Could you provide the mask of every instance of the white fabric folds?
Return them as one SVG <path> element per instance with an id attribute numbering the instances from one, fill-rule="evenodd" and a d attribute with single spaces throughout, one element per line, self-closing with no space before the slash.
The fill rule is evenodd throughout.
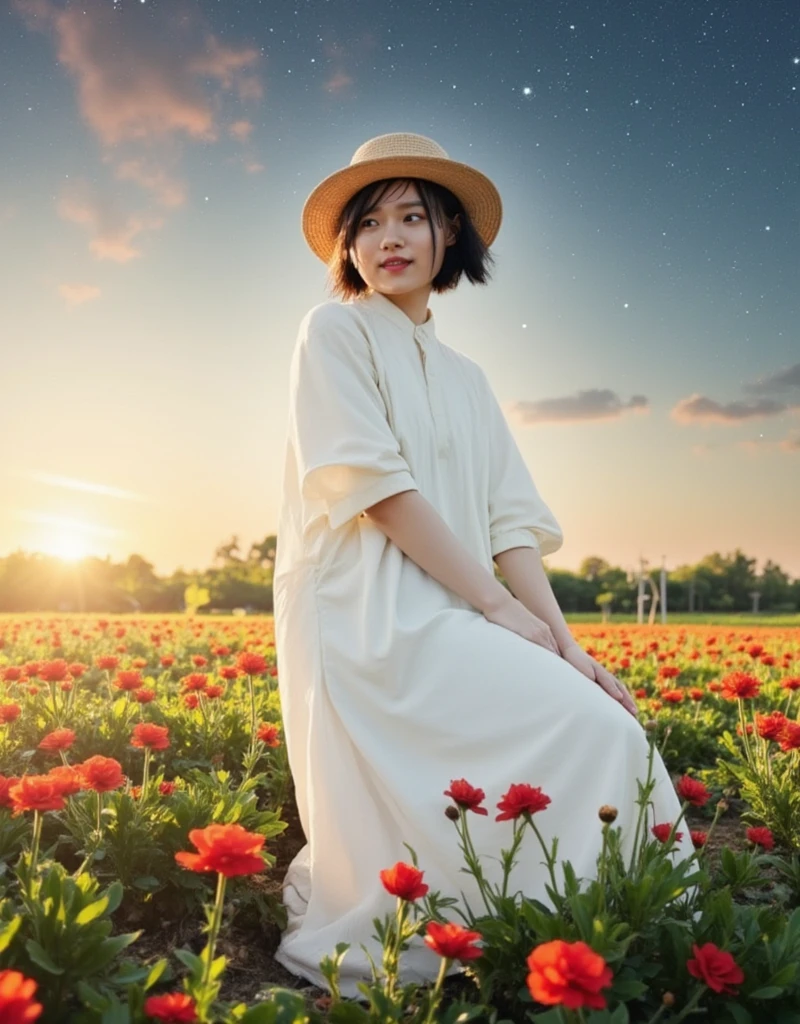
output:
<path id="1" fill-rule="evenodd" d="M 289 920 L 276 957 L 286 968 L 325 988 L 318 961 L 342 941 L 352 943 L 342 966 L 342 992 L 356 997 L 356 981 L 370 977 L 361 942 L 378 958 L 372 920 L 395 907 L 379 881 L 379 871 L 409 857 L 404 842 L 414 847 L 429 886 L 478 906 L 477 892 L 463 868 L 453 824 L 444 816 L 450 780 L 463 778 L 485 790 L 490 815 L 470 818 L 476 849 L 488 859 L 510 843 L 511 825 L 494 821 L 494 805 L 513 782 L 541 786 L 553 803 L 536 818 L 544 837 L 559 836 L 559 857 L 570 860 L 580 876 L 592 877 L 602 838 L 597 809 L 606 802 L 619 808 L 618 822 L 632 839 L 637 778 L 645 779 L 648 747 L 642 727 L 621 706 L 557 655 L 492 622 L 417 566 L 364 514 L 366 508 L 394 494 L 415 488 L 431 503 L 474 558 L 492 571 L 494 555 L 513 547 L 534 547 L 546 556 L 563 543 L 561 528 L 536 488 L 483 371 L 475 362 L 437 339 L 433 316 L 418 326 L 385 296 L 374 292 L 351 303 L 326 302 L 312 308 L 301 323 L 290 371 L 290 408 L 274 582 L 274 605 L 281 708 L 299 815 L 308 841 L 287 870 L 283 892 Z M 545 902 L 545 873 L 537 847 L 526 844 L 511 886 Z M 404 956 L 404 980 L 434 980 L 439 959 L 419 941 Z M 661 758 L 656 757 L 656 820 L 674 821 L 680 806 Z M 497 880 L 497 862 L 483 859 L 489 877 Z M 678 854 L 692 853 L 687 829 Z"/>

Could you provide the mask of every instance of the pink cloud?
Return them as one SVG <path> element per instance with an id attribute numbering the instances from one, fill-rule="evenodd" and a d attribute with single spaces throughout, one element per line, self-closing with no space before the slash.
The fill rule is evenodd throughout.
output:
<path id="1" fill-rule="evenodd" d="M 68 306 L 74 307 L 95 299 L 100 296 L 101 292 L 100 287 L 89 285 L 76 285 L 62 284 L 58 286 L 58 292 L 66 301 Z"/>
<path id="2" fill-rule="evenodd" d="M 133 246 L 133 239 L 143 231 L 156 229 L 163 225 L 163 218 L 150 214 L 124 214 L 108 199 L 91 194 L 87 186 L 76 183 L 58 199 L 58 213 L 65 220 L 81 225 L 91 233 L 90 249 L 98 259 L 124 263 L 141 256 L 141 251 Z"/>
<path id="3" fill-rule="evenodd" d="M 738 400 L 726 403 L 721 403 L 697 392 L 675 404 L 670 414 L 675 421 L 682 424 L 703 423 L 715 423 L 725 425 L 734 425 L 753 419 L 775 416 L 787 411 L 792 411 L 798 407 L 785 402 L 767 398 L 761 398 L 750 402 Z"/>

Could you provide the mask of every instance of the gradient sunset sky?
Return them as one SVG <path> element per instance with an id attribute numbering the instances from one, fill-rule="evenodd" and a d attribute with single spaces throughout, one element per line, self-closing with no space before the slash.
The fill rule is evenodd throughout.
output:
<path id="1" fill-rule="evenodd" d="M 277 528 L 291 352 L 306 310 L 327 299 L 325 268 L 307 247 L 300 229 L 301 208 L 312 188 L 372 136 L 401 130 L 424 134 L 495 181 L 505 205 L 492 283 L 430 298 L 439 338 L 484 366 L 542 495 L 565 531 L 565 544 L 546 564 L 575 570 L 587 554 L 633 569 L 641 556 L 669 568 L 737 547 L 800 577 L 800 195 L 798 191 L 800 34 L 796 2 L 600 0 L 565 2 L 314 0 L 227 3 L 140 0 L 11 0 L 0 21 L 0 350 L 0 555 L 22 550 L 150 559 L 158 572 L 208 567 L 216 547 L 237 533 L 243 550 Z"/>

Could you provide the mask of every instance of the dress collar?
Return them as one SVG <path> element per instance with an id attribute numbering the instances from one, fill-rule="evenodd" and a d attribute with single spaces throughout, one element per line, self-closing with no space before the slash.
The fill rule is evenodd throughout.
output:
<path id="1" fill-rule="evenodd" d="M 379 313 L 406 333 L 411 333 L 416 340 L 423 341 L 436 340 L 435 318 L 433 313 L 428 307 L 428 318 L 423 324 L 417 325 L 394 303 L 380 292 L 371 291 L 358 296 L 354 301 L 363 304 Z"/>

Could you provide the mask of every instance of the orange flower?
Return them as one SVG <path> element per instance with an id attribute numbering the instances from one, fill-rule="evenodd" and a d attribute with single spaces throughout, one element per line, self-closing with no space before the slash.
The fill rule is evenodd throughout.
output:
<path id="1" fill-rule="evenodd" d="M 27 775 L 22 777 L 9 788 L 9 795 L 15 816 L 27 811 L 38 811 L 42 812 L 64 809 L 65 805 L 63 793 L 57 780 L 46 775 Z"/>
<path id="2" fill-rule="evenodd" d="M 742 672 L 736 671 L 724 677 L 722 681 L 721 692 L 723 697 L 728 700 L 745 699 L 751 699 L 759 695 L 760 689 L 760 684 L 757 678 Z"/>
<path id="3" fill-rule="evenodd" d="M 156 695 L 154 690 L 142 687 L 134 692 L 135 699 L 141 704 L 152 702 Z"/>
<path id="4" fill-rule="evenodd" d="M 496 821 L 516 819 L 523 815 L 534 814 L 547 808 L 551 801 L 549 797 L 543 793 L 540 787 L 534 787 L 525 783 L 512 784 L 496 806 L 502 813 L 496 816 Z"/>
<path id="5" fill-rule="evenodd" d="M 44 1007 L 33 999 L 38 985 L 34 979 L 28 978 L 17 970 L 0 970 L 0 1020 L 5 1024 L 28 1024 L 38 1019 Z"/>
<path id="6" fill-rule="evenodd" d="M 715 992 L 733 995 L 737 994 L 738 989 L 733 986 L 741 984 L 744 980 L 744 974 L 730 953 L 721 950 L 714 944 L 710 942 L 698 947 L 695 943 L 692 948 L 695 959 L 690 959 L 686 965 L 690 974 L 702 981 Z"/>
<path id="7" fill-rule="evenodd" d="M 131 742 L 134 747 L 146 747 L 152 750 L 164 750 L 170 746 L 167 726 L 159 726 L 153 723 L 141 722 L 134 727 Z"/>
<path id="8" fill-rule="evenodd" d="M 257 733 L 257 738 L 266 745 L 274 748 L 280 746 L 279 731 L 279 727 L 271 723 L 262 723 L 259 727 Z"/>
<path id="9" fill-rule="evenodd" d="M 192 673 L 180 679 L 183 686 L 183 692 L 198 691 L 204 690 L 208 684 L 208 679 L 207 675 L 200 673 Z"/>
<path id="10" fill-rule="evenodd" d="M 68 749 L 75 741 L 76 735 L 73 730 L 66 728 L 59 728 L 48 733 L 40 742 L 37 748 L 50 752 L 56 752 Z"/>
<path id="11" fill-rule="evenodd" d="M 217 872 L 227 877 L 261 872 L 266 866 L 260 853 L 265 841 L 265 836 L 246 831 L 240 824 L 212 824 L 203 829 L 194 829 L 189 832 L 189 840 L 199 852 L 195 853 L 182 851 L 175 854 L 175 860 L 182 866 L 197 872 Z"/>
<path id="12" fill-rule="evenodd" d="M 85 788 L 100 792 L 110 791 L 119 788 L 124 784 L 125 778 L 120 764 L 117 760 L 99 755 L 95 755 L 76 767 L 82 778 Z"/>
<path id="13" fill-rule="evenodd" d="M 766 715 L 755 713 L 756 729 L 760 737 L 769 740 L 777 740 L 788 720 L 782 712 L 775 710 Z"/>
<path id="14" fill-rule="evenodd" d="M 787 721 L 779 735 L 779 745 L 782 751 L 786 752 L 800 748 L 800 723 L 797 722 Z"/>
<path id="15" fill-rule="evenodd" d="M 435 921 L 430 921 L 427 926 L 426 933 L 424 940 L 425 944 L 440 956 L 447 959 L 472 960 L 482 956 L 482 949 L 474 944 L 483 937 L 480 932 L 466 930 L 452 921 L 441 924 Z"/>
<path id="16" fill-rule="evenodd" d="M 602 1009 L 606 1007 L 606 999 L 599 990 L 611 986 L 613 977 L 611 969 L 603 958 L 582 941 L 568 943 L 562 940 L 553 940 L 536 947 L 527 958 L 526 962 L 530 972 L 526 980 L 529 991 L 535 1001 L 548 1005 L 562 1005 L 570 1009 L 586 1007 L 593 1009 Z"/>
<path id="17" fill-rule="evenodd" d="M 169 1024 L 193 1024 L 197 1021 L 196 1004 L 193 998 L 185 993 L 175 992 L 162 995 L 152 996 L 147 998 L 144 1005 L 144 1011 L 147 1016 Z"/>
<path id="18" fill-rule="evenodd" d="M 10 787 L 20 781 L 18 777 L 6 777 L 0 773 L 0 807 L 4 807 L 11 808 L 12 804 L 10 796 Z"/>
<path id="19" fill-rule="evenodd" d="M 7 724 L 16 720 L 21 715 L 21 707 L 15 703 L 10 703 L 6 704 L 0 704 L 0 725 Z"/>
<path id="20" fill-rule="evenodd" d="M 450 789 L 444 791 L 444 795 L 450 797 L 455 804 L 479 815 L 488 815 L 488 810 L 480 806 L 485 798 L 484 790 L 473 786 L 463 779 L 451 780 Z"/>
<path id="21" fill-rule="evenodd" d="M 68 796 L 78 792 L 83 789 L 83 781 L 79 771 L 74 767 L 70 765 L 60 765 L 50 769 L 47 775 L 57 783 L 63 796 Z"/>
<path id="22" fill-rule="evenodd" d="M 267 668 L 267 661 L 262 655 L 251 652 L 243 652 L 239 654 L 236 663 L 236 667 L 242 672 L 248 675 L 253 676 L 266 672 Z"/>
<path id="23" fill-rule="evenodd" d="M 387 892 L 403 900 L 412 902 L 425 895 L 429 891 L 429 886 L 422 882 L 424 872 L 409 864 L 402 862 L 398 862 L 391 868 L 382 870 L 379 874 L 382 883 Z"/>
<path id="24" fill-rule="evenodd" d="M 57 659 L 52 661 L 41 663 L 38 675 L 41 680 L 47 682 L 59 682 L 68 678 L 70 674 L 67 662 L 63 659 Z"/>
<path id="25" fill-rule="evenodd" d="M 117 673 L 117 677 L 114 681 L 114 686 L 118 689 L 129 692 L 140 689 L 144 684 L 141 674 L 138 670 L 123 670 Z"/>

